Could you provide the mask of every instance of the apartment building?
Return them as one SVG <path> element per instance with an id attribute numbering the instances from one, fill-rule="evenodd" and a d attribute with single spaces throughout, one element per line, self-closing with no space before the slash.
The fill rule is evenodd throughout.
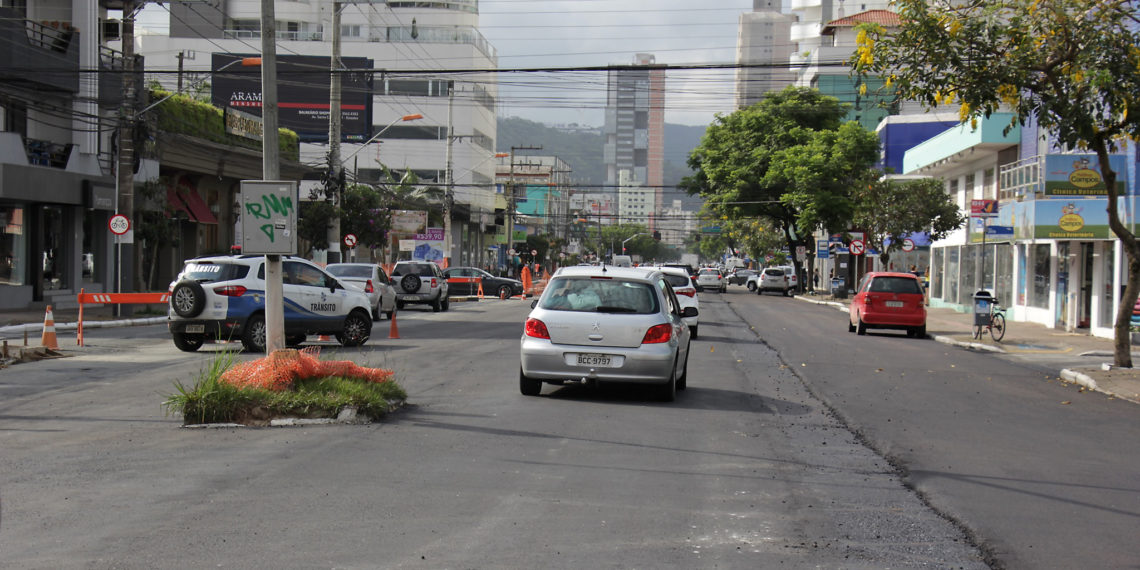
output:
<path id="1" fill-rule="evenodd" d="M 115 2 L 88 0 L 44 0 L 35 2 L 4 3 L 0 8 L 0 34 L 6 47 L 0 51 L 0 253 L 0 308 L 27 308 L 51 304 L 75 307 L 75 296 L 82 288 L 94 293 L 113 289 L 115 273 L 114 249 L 107 225 L 118 204 L 113 166 L 116 158 L 113 141 L 123 100 L 123 54 L 107 47 L 101 26 Z"/>
<path id="2" fill-rule="evenodd" d="M 328 170 L 329 59 L 332 54 L 334 8 L 339 7 L 342 75 L 342 130 L 340 154 L 349 182 L 374 183 L 386 180 L 386 168 L 400 178 L 411 172 L 424 186 L 448 189 L 451 199 L 451 264 L 482 265 L 495 238 L 505 232 L 495 200 L 493 166 L 497 91 L 491 71 L 497 67 L 496 49 L 479 32 L 478 0 L 401 1 L 354 3 L 308 0 L 275 2 L 277 53 L 282 71 L 292 65 L 296 73 L 277 76 L 282 125 L 295 129 L 302 138 L 300 161 L 316 171 Z M 241 57 L 260 53 L 260 0 L 206 0 L 197 2 L 163 4 L 168 27 L 140 35 L 137 50 L 146 56 L 149 68 L 166 71 L 149 75 L 169 89 L 190 90 L 205 83 L 217 86 L 219 76 L 240 74 L 236 66 L 220 69 Z M 221 104 L 243 105 L 243 98 L 227 94 Z M 292 121 L 309 121 L 308 126 L 298 127 Z M 258 112 L 255 104 L 246 111 Z"/>
<path id="3" fill-rule="evenodd" d="M 605 111 L 603 160 L 606 170 L 606 186 L 615 192 L 621 182 L 621 172 L 628 171 L 630 185 L 641 185 L 653 191 L 652 213 L 663 210 L 665 67 L 657 64 L 652 54 L 639 53 L 631 66 L 615 66 L 607 72 L 607 102 Z"/>
<path id="4" fill-rule="evenodd" d="M 761 100 L 766 93 L 781 90 L 794 82 L 795 76 L 788 64 L 795 47 L 791 40 L 791 27 L 798 20 L 795 15 L 781 12 L 781 2 L 777 0 L 754 0 L 753 11 L 742 13 L 739 18 L 737 44 L 736 63 L 741 66 L 737 69 L 735 83 L 735 104 L 737 109 L 747 107 Z"/>

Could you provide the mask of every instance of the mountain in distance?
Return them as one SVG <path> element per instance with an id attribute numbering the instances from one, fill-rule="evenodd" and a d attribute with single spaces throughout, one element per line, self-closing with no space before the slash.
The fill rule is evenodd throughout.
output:
<path id="1" fill-rule="evenodd" d="M 577 185 L 601 185 L 605 183 L 605 170 L 602 157 L 604 140 L 601 127 L 582 126 L 577 124 L 557 127 L 516 117 L 498 117 L 497 152 L 510 152 L 512 146 L 542 146 L 542 151 L 521 151 L 528 154 L 558 157 L 567 163 L 572 170 L 571 177 Z M 682 199 L 684 209 L 694 211 L 699 210 L 702 200 L 674 188 L 682 178 L 691 174 L 687 164 L 688 154 L 698 145 L 706 127 L 671 124 L 665 123 L 664 171 L 665 197 L 666 204 L 671 206 L 672 200 Z"/>

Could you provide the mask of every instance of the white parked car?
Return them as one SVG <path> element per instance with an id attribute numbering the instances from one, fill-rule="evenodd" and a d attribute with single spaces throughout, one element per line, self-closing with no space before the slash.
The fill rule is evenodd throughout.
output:
<path id="1" fill-rule="evenodd" d="M 356 287 L 370 297 L 371 313 L 373 320 L 380 320 L 381 313 L 391 319 L 396 309 L 396 292 L 383 268 L 373 263 L 333 263 L 326 266 L 326 270 L 345 284 Z"/>
<path id="2" fill-rule="evenodd" d="M 692 307 L 699 310 L 699 297 L 691 277 L 687 271 L 681 268 L 661 267 L 659 269 L 673 288 L 682 309 Z M 694 315 L 683 319 L 690 329 L 691 339 L 698 339 L 698 316 Z"/>
<path id="3" fill-rule="evenodd" d="M 264 255 L 239 255 L 235 256 L 209 256 L 187 260 L 182 270 L 169 287 L 168 327 L 176 347 L 187 352 L 196 351 L 203 343 L 221 340 L 240 339 L 246 351 L 265 352 L 267 331 L 265 316 L 266 292 Z M 286 345 L 295 346 L 305 341 L 307 335 L 334 335 L 344 347 L 362 346 L 369 339 L 372 327 L 369 298 L 356 288 L 344 284 L 308 260 L 286 256 L 282 262 Z"/>

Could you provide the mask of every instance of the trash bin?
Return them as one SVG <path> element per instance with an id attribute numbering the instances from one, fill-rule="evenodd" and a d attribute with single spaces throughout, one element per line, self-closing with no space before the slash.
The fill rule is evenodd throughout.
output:
<path id="1" fill-rule="evenodd" d="M 990 324 L 994 303 L 994 298 L 992 294 L 985 290 L 979 290 L 974 295 L 974 326 L 987 326 Z"/>
<path id="2" fill-rule="evenodd" d="M 843 299 L 847 298 L 847 293 L 843 277 L 831 278 L 831 294 L 834 298 Z"/>

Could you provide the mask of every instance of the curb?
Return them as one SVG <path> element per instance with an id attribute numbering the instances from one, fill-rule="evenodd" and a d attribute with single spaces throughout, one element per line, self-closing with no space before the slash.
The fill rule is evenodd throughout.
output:
<path id="1" fill-rule="evenodd" d="M 106 320 L 84 322 L 84 329 L 118 327 L 166 323 L 169 317 L 163 316 L 161 317 L 154 317 L 134 319 Z M 28 324 L 11 325 L 0 327 L 0 334 L 32 332 L 41 332 L 43 328 L 43 323 L 26 323 Z M 77 330 L 78 322 L 56 323 L 54 328 L 58 331 L 63 330 Z"/>
<path id="2" fill-rule="evenodd" d="M 1064 380 L 1078 384 L 1090 390 L 1101 392 L 1116 397 L 1114 393 L 1102 390 L 1098 386 L 1095 380 L 1089 376 L 1071 369 L 1062 369 L 1059 376 Z"/>

